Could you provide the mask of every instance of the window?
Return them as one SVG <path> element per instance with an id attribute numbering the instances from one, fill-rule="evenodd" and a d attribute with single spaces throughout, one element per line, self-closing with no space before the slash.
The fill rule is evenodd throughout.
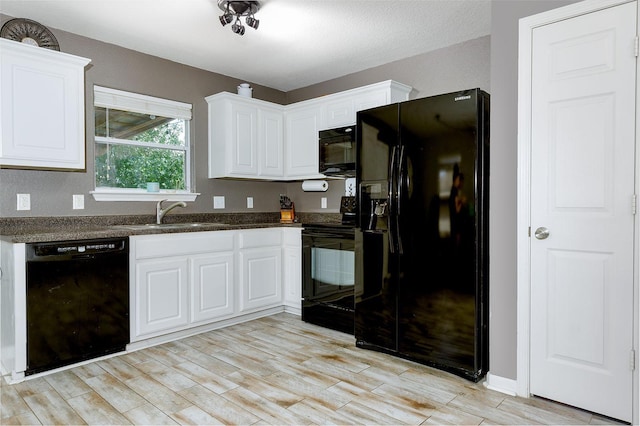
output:
<path id="1" fill-rule="evenodd" d="M 95 152 L 95 190 L 93 194 L 96 200 L 141 200 L 170 198 L 191 201 L 197 196 L 192 185 L 190 133 L 191 105 L 184 103 L 106 88 L 94 86 Z M 158 182 L 159 192 L 148 191 L 146 185 L 151 182 Z"/>

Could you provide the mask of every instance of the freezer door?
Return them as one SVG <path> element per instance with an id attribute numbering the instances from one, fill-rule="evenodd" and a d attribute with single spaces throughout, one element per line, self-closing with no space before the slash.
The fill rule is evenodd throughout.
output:
<path id="1" fill-rule="evenodd" d="M 396 104 L 358 113 L 357 142 L 356 182 L 358 191 L 358 229 L 356 233 L 355 333 L 357 346 L 390 351 L 397 351 L 397 297 L 398 265 L 395 244 L 395 236 L 398 230 L 393 228 L 394 223 L 395 203 L 397 199 L 396 186 L 398 147 L 398 105 Z"/>

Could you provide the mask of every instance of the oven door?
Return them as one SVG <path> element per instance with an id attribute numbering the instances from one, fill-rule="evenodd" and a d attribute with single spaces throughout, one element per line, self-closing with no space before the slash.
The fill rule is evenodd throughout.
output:
<path id="1" fill-rule="evenodd" d="M 319 230 L 304 229 L 303 234 L 303 290 L 302 317 L 304 321 L 353 334 L 354 328 L 354 297 L 355 247 L 353 230 L 348 231 L 327 229 Z"/>

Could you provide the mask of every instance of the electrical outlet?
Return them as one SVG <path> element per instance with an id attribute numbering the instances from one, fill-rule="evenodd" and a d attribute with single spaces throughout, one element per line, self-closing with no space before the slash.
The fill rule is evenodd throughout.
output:
<path id="1" fill-rule="evenodd" d="M 254 207 L 253 202 L 253 197 L 247 197 L 247 207 L 248 209 L 252 209 Z"/>
<path id="2" fill-rule="evenodd" d="M 30 204 L 30 194 L 17 194 L 17 210 L 29 210 L 31 209 Z"/>
<path id="3" fill-rule="evenodd" d="M 223 196 L 214 196 L 213 199 L 213 208 L 216 209 L 224 209 L 225 207 L 225 197 Z"/>
<path id="4" fill-rule="evenodd" d="M 355 190 L 356 179 L 354 178 L 346 178 L 345 181 L 345 196 L 354 196 L 356 195 Z"/>
<path id="5" fill-rule="evenodd" d="M 74 194 L 73 197 L 73 209 L 84 209 L 84 195 L 82 194 Z"/>
<path id="6" fill-rule="evenodd" d="M 326 209 L 327 207 L 327 197 L 322 197 L 321 200 L 321 208 Z"/>

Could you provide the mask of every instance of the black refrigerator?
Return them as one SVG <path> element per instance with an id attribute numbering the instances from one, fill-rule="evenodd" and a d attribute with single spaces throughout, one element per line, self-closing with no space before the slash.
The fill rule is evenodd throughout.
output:
<path id="1" fill-rule="evenodd" d="M 453 373 L 476 382 L 486 375 L 488 368 L 488 312 L 489 112 L 489 95 L 479 88 L 398 103 L 358 112 L 356 177 L 358 208 L 356 236 L 355 333 L 357 347 L 386 352 Z"/>

